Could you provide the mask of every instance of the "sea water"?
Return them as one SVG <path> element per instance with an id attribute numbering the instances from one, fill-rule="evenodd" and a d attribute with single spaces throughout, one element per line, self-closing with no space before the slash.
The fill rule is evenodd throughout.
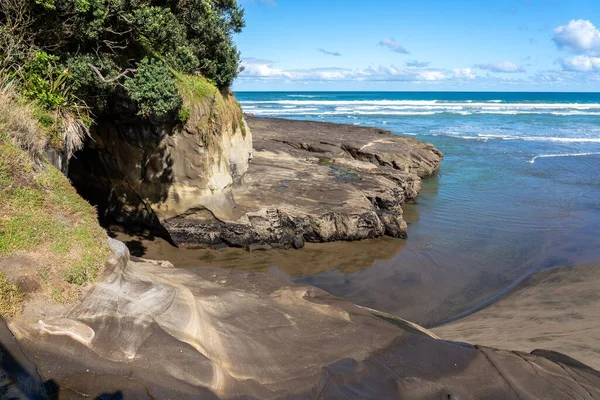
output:
<path id="1" fill-rule="evenodd" d="M 385 128 L 399 135 L 409 135 L 432 143 L 446 155 L 437 174 L 424 182 L 423 189 L 415 205 L 405 205 L 405 216 L 409 223 L 408 239 L 399 251 L 386 260 L 376 260 L 370 268 L 348 274 L 341 268 L 334 268 L 322 273 L 297 277 L 296 281 L 312 284 L 361 304 L 391 312 L 429 326 L 434 325 L 483 305 L 504 293 L 530 274 L 544 268 L 600 261 L 600 93 L 371 92 L 236 92 L 244 111 L 257 116 L 333 122 Z"/>

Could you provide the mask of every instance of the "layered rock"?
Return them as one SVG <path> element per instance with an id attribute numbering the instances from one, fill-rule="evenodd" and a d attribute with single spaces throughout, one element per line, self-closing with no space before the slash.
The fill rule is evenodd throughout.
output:
<path id="1" fill-rule="evenodd" d="M 159 226 L 162 221 L 207 207 L 219 207 L 228 202 L 232 185 L 246 172 L 252 149 L 252 136 L 242 117 L 240 106 L 232 95 L 219 93 L 216 89 L 210 97 L 192 102 L 189 109 L 190 116 L 185 125 L 171 119 L 151 120 L 125 115 L 111 119 L 101 119 L 91 132 L 92 136 L 84 149 L 70 163 L 69 176 L 82 195 L 98 206 L 101 216 L 115 223 Z"/>
<path id="2" fill-rule="evenodd" d="M 118 391 L 125 398 L 176 398 L 181 399 L 228 398 L 310 398 L 511 399 L 545 399 L 600 398 L 600 373 L 562 354 L 537 350 L 530 354 L 444 341 L 419 326 L 390 315 L 357 306 L 310 286 L 292 284 L 280 278 L 263 274 L 210 268 L 175 269 L 168 263 L 136 259 L 130 262 L 126 246 L 114 241 L 115 255 L 111 272 L 76 306 L 59 313 L 46 303 L 8 324 L 19 342 L 20 348 L 10 340 L 2 340 L 14 354 L 24 351 L 34 356 L 43 379 L 30 379 L 27 388 L 17 375 L 15 385 L 35 392 L 37 382 L 52 380 L 63 396 L 93 397 Z"/>
<path id="3" fill-rule="evenodd" d="M 171 122 L 121 118 L 113 121 L 104 120 L 92 131 L 92 139 L 70 164 L 70 177 L 82 195 L 98 206 L 102 215 L 119 224 L 140 224 L 157 228 L 176 244 L 187 247 L 217 246 L 262 247 L 302 247 L 306 241 L 319 242 L 373 238 L 385 235 L 405 238 L 407 226 L 402 216 L 402 204 L 415 198 L 421 187 L 421 178 L 430 176 L 441 162 L 442 154 L 430 144 L 377 129 L 335 124 L 252 118 L 246 123 L 233 96 L 216 92 L 212 102 L 190 101 L 190 117 L 184 125 Z M 254 154 L 252 148 L 251 128 L 254 133 Z"/>
<path id="4" fill-rule="evenodd" d="M 355 240 L 383 236 L 405 237 L 407 227 L 402 215 L 402 203 L 415 199 L 421 187 L 421 179 L 433 175 L 443 156 L 433 145 L 410 138 L 393 135 L 388 131 L 347 125 L 247 117 L 254 136 L 254 156 L 241 185 L 234 185 L 230 208 L 200 210 L 163 221 L 163 225 L 177 244 L 190 247 L 202 244 L 244 246 L 302 247 L 305 241 L 320 242 L 339 240 Z"/>

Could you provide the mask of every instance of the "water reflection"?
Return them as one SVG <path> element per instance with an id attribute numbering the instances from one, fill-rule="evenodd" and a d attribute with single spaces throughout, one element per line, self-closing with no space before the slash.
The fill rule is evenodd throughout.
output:
<path id="1" fill-rule="evenodd" d="M 305 276 L 315 276 L 330 270 L 334 270 L 343 275 L 354 274 L 362 270 L 370 268 L 377 260 L 385 260 L 390 259 L 399 253 L 406 244 L 405 240 L 388 237 L 357 242 L 313 243 L 307 243 L 303 249 L 297 250 L 289 250 L 275 249 L 267 251 L 258 251 L 250 252 L 237 248 L 227 248 L 218 250 L 206 249 L 177 249 L 161 238 L 145 235 L 136 235 L 132 236 L 121 232 L 113 232 L 114 237 L 124 242 L 135 256 L 153 259 L 168 260 L 178 267 L 215 266 L 225 268 L 234 268 L 259 272 L 282 273 L 293 278 Z"/>

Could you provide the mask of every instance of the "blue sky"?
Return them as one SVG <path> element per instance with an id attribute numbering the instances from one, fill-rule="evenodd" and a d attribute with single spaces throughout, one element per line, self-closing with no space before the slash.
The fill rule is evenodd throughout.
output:
<path id="1" fill-rule="evenodd" d="M 245 68 L 233 85 L 235 91 L 252 90 L 467 90 L 600 91 L 600 0 L 466 0 L 462 1 L 436 0 L 239 0 L 246 13 L 246 29 L 235 37 Z"/>

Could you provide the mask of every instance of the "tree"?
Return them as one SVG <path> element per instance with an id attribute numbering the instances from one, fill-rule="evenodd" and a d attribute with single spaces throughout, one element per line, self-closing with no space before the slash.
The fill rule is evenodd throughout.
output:
<path id="1" fill-rule="evenodd" d="M 175 111 L 181 102 L 174 98 L 174 78 L 177 73 L 201 75 L 212 81 L 220 88 L 228 88 L 240 69 L 239 53 L 232 39 L 232 34 L 240 32 L 244 25 L 243 12 L 235 0 L 2 0 L 0 7 L 0 45 L 9 40 L 13 45 L 0 52 L 0 67 L 12 68 L 24 83 L 37 80 L 35 90 L 27 92 L 28 96 L 50 98 L 44 105 L 51 107 L 55 97 L 53 82 L 60 78 L 61 94 L 70 102 L 85 104 L 95 112 L 102 112 L 109 105 L 111 97 L 127 98 L 138 103 L 140 114 L 147 115 L 153 114 L 162 115 Z"/>

